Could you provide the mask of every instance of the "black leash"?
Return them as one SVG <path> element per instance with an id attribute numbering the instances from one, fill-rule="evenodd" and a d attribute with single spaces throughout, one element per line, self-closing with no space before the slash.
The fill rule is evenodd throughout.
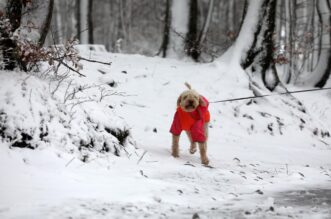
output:
<path id="1" fill-rule="evenodd" d="M 328 88 L 309 89 L 305 90 L 293 91 L 280 93 L 274 94 L 269 94 L 258 96 L 251 96 L 238 98 L 228 99 L 217 101 L 209 102 L 212 103 L 218 103 L 229 102 L 242 100 L 251 99 L 264 98 L 262 97 L 276 96 L 290 94 L 298 93 L 309 92 L 319 91 L 326 90 L 331 90 L 331 87 L 326 87 Z"/>

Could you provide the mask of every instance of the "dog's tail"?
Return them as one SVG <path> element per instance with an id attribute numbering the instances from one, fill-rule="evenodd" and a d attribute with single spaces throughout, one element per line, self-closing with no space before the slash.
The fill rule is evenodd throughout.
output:
<path id="1" fill-rule="evenodd" d="M 185 86 L 190 90 L 192 89 L 191 85 L 187 82 L 185 82 Z"/>

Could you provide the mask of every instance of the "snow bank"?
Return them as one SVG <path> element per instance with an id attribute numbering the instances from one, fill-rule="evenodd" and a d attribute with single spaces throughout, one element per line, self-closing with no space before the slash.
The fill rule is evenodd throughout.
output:
<path id="1" fill-rule="evenodd" d="M 40 76 L 18 72 L 10 72 L 0 71 L 0 135 L 2 139 L 10 143 L 11 147 L 27 148 L 32 149 L 50 147 L 50 146 L 60 148 L 66 152 L 75 154 L 85 161 L 98 154 L 93 152 L 107 153 L 110 152 L 120 157 L 123 151 L 133 149 L 132 142 L 130 142 L 129 131 L 123 119 L 119 118 L 107 104 L 103 104 L 103 98 L 110 98 L 113 94 L 108 85 L 98 85 L 91 83 L 80 83 L 76 77 L 72 76 L 67 76 L 56 78 L 49 76 L 43 79 Z"/>

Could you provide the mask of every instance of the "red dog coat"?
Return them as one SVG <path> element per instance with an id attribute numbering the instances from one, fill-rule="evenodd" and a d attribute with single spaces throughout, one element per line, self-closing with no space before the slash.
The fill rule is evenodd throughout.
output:
<path id="1" fill-rule="evenodd" d="M 200 105 L 192 112 L 187 112 L 183 111 L 181 107 L 178 107 L 174 116 L 173 122 L 170 131 L 172 134 L 177 136 L 180 135 L 183 130 L 188 131 L 190 131 L 192 138 L 193 142 L 205 142 L 206 138 L 204 130 L 204 124 L 209 122 L 210 120 L 210 114 L 208 110 L 209 103 L 207 99 L 204 97 L 202 97 L 205 103 L 204 107 Z"/>

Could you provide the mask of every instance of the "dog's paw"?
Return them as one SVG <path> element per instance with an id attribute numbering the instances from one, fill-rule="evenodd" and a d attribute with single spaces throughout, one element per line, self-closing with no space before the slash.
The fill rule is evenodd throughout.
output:
<path id="1" fill-rule="evenodd" d="M 179 156 L 179 154 L 177 153 L 172 152 L 172 154 L 171 154 L 174 158 L 178 158 Z"/>
<path id="2" fill-rule="evenodd" d="M 209 164 L 209 159 L 207 158 L 203 158 L 202 160 L 201 158 L 201 163 L 206 166 L 210 165 Z"/>
<path id="3" fill-rule="evenodd" d="M 189 152 L 192 154 L 196 153 L 197 149 L 195 148 L 190 148 Z"/>

